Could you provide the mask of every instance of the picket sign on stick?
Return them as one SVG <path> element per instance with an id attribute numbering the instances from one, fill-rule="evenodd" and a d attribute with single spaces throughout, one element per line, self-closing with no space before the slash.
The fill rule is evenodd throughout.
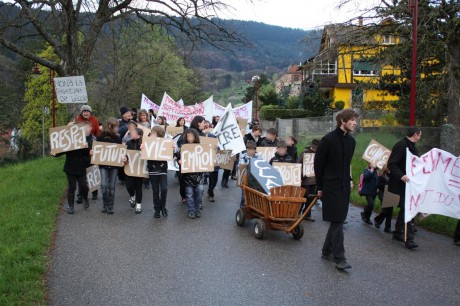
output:
<path id="1" fill-rule="evenodd" d="M 70 77 L 60 77 L 54 78 L 54 82 L 56 95 L 56 98 L 59 103 L 87 103 L 88 99 L 85 82 L 84 76 L 72 76 Z"/>
<path id="2" fill-rule="evenodd" d="M 426 153 L 420 157 L 414 156 L 407 148 L 406 169 L 406 174 L 409 178 L 405 191 L 405 223 L 411 221 L 418 213 L 437 214 L 460 219 L 460 157 L 457 157 L 448 152 L 435 148 Z"/>
<path id="3" fill-rule="evenodd" d="M 216 160 L 216 150 L 214 149 L 212 144 L 184 144 L 181 148 L 181 173 L 211 172 L 214 171 L 214 168 Z"/>
<path id="4" fill-rule="evenodd" d="M 304 153 L 303 158 L 303 170 L 302 172 L 304 177 L 315 177 L 314 168 L 314 163 L 315 153 Z"/>
<path id="5" fill-rule="evenodd" d="M 365 151 L 362 158 L 372 164 L 375 165 L 380 169 L 382 169 L 384 165 L 385 166 L 388 161 L 391 151 L 373 139 L 372 139 Z"/>
<path id="6" fill-rule="evenodd" d="M 400 196 L 396 194 L 392 193 L 388 191 L 388 185 L 385 185 L 382 203 L 381 207 L 384 208 L 393 207 L 397 207 L 399 204 L 400 200 Z"/>
<path id="7" fill-rule="evenodd" d="M 257 147 L 257 152 L 261 158 L 268 162 L 275 156 L 276 150 L 278 148 L 274 147 Z"/>
<path id="8" fill-rule="evenodd" d="M 170 139 L 161 138 L 157 137 L 143 137 L 143 148 L 141 152 L 141 158 L 144 160 L 169 161 L 173 160 L 173 141 Z"/>
<path id="9" fill-rule="evenodd" d="M 49 133 L 50 141 L 51 153 L 54 154 L 76 150 L 80 149 L 87 148 L 86 134 L 84 124 L 75 124 L 53 128 L 50 128 Z"/>
<path id="10" fill-rule="evenodd" d="M 297 186 L 301 186 L 301 176 L 302 166 L 301 164 L 293 163 L 285 163 L 275 162 L 274 161 L 273 166 L 280 174 L 283 180 L 285 186 L 286 185 Z"/>
<path id="11" fill-rule="evenodd" d="M 226 170 L 233 170 L 234 165 L 236 160 L 232 155 L 232 151 L 230 150 L 219 150 L 217 151 L 216 160 L 216 166 Z"/>
<path id="12" fill-rule="evenodd" d="M 86 169 L 86 175 L 89 192 L 92 192 L 100 188 L 101 184 L 101 176 L 99 168 L 96 164 L 87 168 Z"/>
<path id="13" fill-rule="evenodd" d="M 214 129 L 212 133 L 217 137 L 219 143 L 219 147 L 224 150 L 232 150 L 232 155 L 235 155 L 247 149 L 246 148 L 241 131 L 239 127 L 234 113 L 233 112 L 231 104 L 228 104 L 225 112 Z"/>
<path id="14" fill-rule="evenodd" d="M 124 165 L 123 159 L 126 155 L 127 149 L 126 145 L 120 144 L 111 143 L 103 142 L 97 142 L 93 142 L 92 152 L 93 151 L 91 163 L 97 165 L 101 165 L 117 167 L 123 167 Z"/>
<path id="15" fill-rule="evenodd" d="M 127 150 L 127 154 L 128 162 L 125 166 L 124 169 L 125 174 L 129 176 L 135 177 L 148 178 L 149 176 L 147 168 L 147 160 L 142 160 L 141 157 L 141 151 L 135 150 Z"/>

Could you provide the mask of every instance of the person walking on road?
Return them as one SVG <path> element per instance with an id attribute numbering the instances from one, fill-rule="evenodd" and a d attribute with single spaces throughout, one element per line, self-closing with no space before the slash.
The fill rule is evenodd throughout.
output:
<path id="1" fill-rule="evenodd" d="M 377 185 L 378 173 L 375 165 L 369 163 L 366 169 L 365 168 L 362 174 L 363 176 L 363 181 L 362 188 L 360 192 L 360 196 L 365 196 L 367 204 L 365 207 L 363 212 L 361 212 L 361 218 L 363 222 L 367 224 L 372 225 L 372 223 L 370 219 L 373 211 L 377 190 Z"/>
<path id="2" fill-rule="evenodd" d="M 406 136 L 393 146 L 388 162 L 389 176 L 389 180 L 388 191 L 400 195 L 400 201 L 399 205 L 400 209 L 393 234 L 393 239 L 403 242 L 405 241 L 406 248 L 411 249 L 417 248 L 418 246 L 414 241 L 414 229 L 411 222 L 407 222 L 407 240 L 405 240 L 406 235 L 405 230 L 405 185 L 410 182 L 406 172 L 406 166 L 407 148 L 414 156 L 420 156 L 415 145 L 421 139 L 421 130 L 416 127 L 410 127 L 407 132 Z"/>
<path id="3" fill-rule="evenodd" d="M 350 269 L 351 267 L 347 262 L 345 257 L 343 224 L 347 217 L 352 184 L 352 179 L 350 175 L 350 165 L 356 144 L 355 139 L 349 134 L 356 129 L 356 120 L 358 115 L 353 109 L 344 109 L 337 114 L 337 128 L 323 137 L 318 146 L 314 161 L 314 168 L 318 192 L 318 196 L 322 198 L 323 207 L 322 212 L 324 221 L 331 222 L 326 236 L 322 250 L 322 258 L 336 263 L 336 267 L 341 270 Z"/>
<path id="4" fill-rule="evenodd" d="M 378 230 L 382 224 L 385 220 L 385 224 L 384 231 L 386 233 L 391 233 L 391 224 L 393 212 L 393 207 L 382 207 L 380 213 L 374 219 L 374 225 Z M 389 173 L 387 165 L 384 165 L 381 173 L 377 181 L 377 193 L 381 204 L 383 204 L 383 199 L 385 195 L 385 186 L 388 186 L 389 176 L 388 178 Z"/>

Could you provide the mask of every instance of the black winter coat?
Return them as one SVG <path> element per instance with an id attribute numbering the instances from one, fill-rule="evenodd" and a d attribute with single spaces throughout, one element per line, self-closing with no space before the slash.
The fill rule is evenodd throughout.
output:
<path id="1" fill-rule="evenodd" d="M 59 156 L 65 153 L 66 159 L 63 171 L 68 174 L 73 175 L 81 176 L 82 175 L 86 175 L 86 168 L 90 166 L 91 157 L 90 152 L 92 145 L 93 139 L 91 135 L 86 137 L 87 142 L 89 146 L 87 148 L 71 151 L 64 153 L 56 155 Z"/>
<path id="2" fill-rule="evenodd" d="M 259 137 L 257 141 L 255 139 L 252 134 L 253 133 L 249 133 L 245 135 L 244 136 L 244 141 L 245 145 L 246 145 L 248 141 L 253 141 L 255 142 L 257 146 L 261 146 L 260 145 L 263 139 L 262 137 Z"/>
<path id="3" fill-rule="evenodd" d="M 273 162 L 288 163 L 296 163 L 296 160 L 291 157 L 291 156 L 287 154 L 283 156 L 281 156 L 276 152 L 274 157 L 269 161 L 270 165 L 274 164 L 273 163 Z"/>
<path id="4" fill-rule="evenodd" d="M 287 149 L 287 154 L 291 156 L 293 159 L 297 161 L 298 157 L 297 147 L 295 146 L 288 146 Z"/>
<path id="5" fill-rule="evenodd" d="M 314 162 L 314 169 L 316 178 L 317 190 L 322 191 L 323 215 L 323 220 L 330 222 L 344 222 L 347 217 L 351 190 L 350 185 L 351 178 L 350 173 L 350 166 L 356 143 L 354 138 L 348 133 L 344 133 L 340 128 L 337 128 L 323 137 L 318 146 Z"/>
<path id="6" fill-rule="evenodd" d="M 418 150 L 412 142 L 406 137 L 405 137 L 393 146 L 387 165 L 390 172 L 389 176 L 388 191 L 395 194 L 402 196 L 405 194 L 405 183 L 401 179 L 406 173 L 406 149 L 409 148 L 409 151 L 414 155 L 419 156 Z"/>
<path id="7" fill-rule="evenodd" d="M 377 184 L 378 174 L 376 168 L 375 170 L 371 172 L 367 167 L 363 172 L 363 185 L 361 191 L 361 195 L 366 196 L 366 195 L 371 196 L 375 196 L 377 192 Z"/>
<path id="8" fill-rule="evenodd" d="M 98 142 L 106 142 L 111 143 L 122 144 L 122 140 L 120 136 L 118 135 L 116 135 L 112 136 L 103 132 L 102 132 L 98 138 L 97 139 Z M 115 168 L 119 168 L 121 167 L 116 167 L 103 165 L 99 165 L 99 168 L 103 168 L 110 169 Z"/>
<path id="9" fill-rule="evenodd" d="M 268 140 L 267 138 L 263 138 L 263 140 L 261 141 L 259 146 L 262 147 L 276 147 L 278 143 L 278 139 L 276 139 L 273 141 Z"/>

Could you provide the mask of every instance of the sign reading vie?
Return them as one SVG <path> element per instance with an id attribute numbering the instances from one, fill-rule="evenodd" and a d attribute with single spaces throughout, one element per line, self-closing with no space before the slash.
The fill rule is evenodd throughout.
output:
<path id="1" fill-rule="evenodd" d="M 145 160 L 168 161 L 173 160 L 173 142 L 171 139 L 167 139 L 156 137 L 143 137 L 143 146 L 141 158 Z"/>
<path id="2" fill-rule="evenodd" d="M 382 169 L 384 165 L 385 166 L 388 161 L 391 151 L 376 141 L 372 139 L 369 145 L 366 149 L 364 153 L 362 158 L 370 163 L 374 164 L 375 165 L 380 169 Z"/>
<path id="3" fill-rule="evenodd" d="M 49 130 L 51 153 L 54 154 L 76 150 L 86 148 L 87 146 L 86 136 L 85 129 L 83 124 L 76 125 L 71 125 L 53 128 Z"/>
<path id="4" fill-rule="evenodd" d="M 406 172 L 410 180 L 406 185 L 405 202 L 405 222 L 407 223 L 419 213 L 438 214 L 451 217 L 456 219 L 460 219 L 460 157 L 456 157 L 448 152 L 435 148 L 420 157 L 411 154 L 407 149 L 406 168 Z"/>
<path id="5" fill-rule="evenodd" d="M 127 150 L 126 145 L 117 144 L 113 143 L 101 142 L 93 142 L 93 146 L 92 151 L 93 152 L 91 162 L 92 164 L 109 166 L 118 167 L 123 167 L 124 165 L 123 159 L 126 154 Z"/>
<path id="6" fill-rule="evenodd" d="M 214 149 L 212 144 L 203 145 L 201 144 L 184 144 L 181 148 L 181 173 L 211 172 L 214 171 L 215 159 L 215 154 L 216 150 Z"/>
<path id="7" fill-rule="evenodd" d="M 128 162 L 124 167 L 124 171 L 126 175 L 134 177 L 148 178 L 149 176 L 147 169 L 147 160 L 142 160 L 141 157 L 141 151 L 135 150 L 127 150 L 127 154 Z"/>
<path id="8" fill-rule="evenodd" d="M 225 112 L 214 129 L 213 133 L 218 139 L 219 147 L 224 150 L 232 150 L 232 155 L 235 155 L 245 150 L 246 149 L 241 131 L 235 116 L 232 110 L 231 103 L 227 107 Z"/>
<path id="9" fill-rule="evenodd" d="M 284 185 L 299 186 L 301 186 L 301 174 L 302 166 L 301 164 L 291 163 L 283 163 L 275 162 L 274 161 L 273 166 L 280 174 L 284 182 Z"/>
<path id="10" fill-rule="evenodd" d="M 71 77 L 64 77 L 54 78 L 54 82 L 57 101 L 60 103 L 87 103 L 88 101 L 87 93 L 86 88 L 84 76 L 73 76 Z"/>

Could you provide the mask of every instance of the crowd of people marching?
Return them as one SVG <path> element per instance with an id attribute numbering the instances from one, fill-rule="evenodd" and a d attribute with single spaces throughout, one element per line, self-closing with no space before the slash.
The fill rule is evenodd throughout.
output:
<path id="1" fill-rule="evenodd" d="M 314 198 L 310 195 L 318 195 L 322 201 L 323 220 L 331 223 L 323 246 L 322 258 L 336 262 L 338 269 L 347 269 L 352 267 L 346 262 L 343 240 L 343 226 L 346 222 L 352 185 L 352 179 L 349 170 L 355 147 L 355 140 L 350 134 L 355 130 L 357 114 L 352 110 L 346 109 L 337 114 L 337 128 L 320 140 L 314 140 L 298 154 L 297 141 L 293 136 L 288 136 L 285 140 L 281 140 L 276 129 L 270 128 L 264 132 L 258 120 L 252 119 L 249 132 L 243 137 L 246 148 L 239 156 L 232 170 L 224 170 L 221 179 L 221 188 L 229 188 L 229 179 L 236 180 L 238 164 L 248 164 L 250 159 L 258 157 L 257 147 L 276 147 L 276 153 L 269 162 L 302 163 L 304 154 L 315 153 L 314 169 L 315 177 L 302 177 L 301 186 L 307 189 L 306 195 L 307 201 L 299 213 L 303 213 Z M 86 178 L 86 168 L 90 166 L 93 141 L 125 144 L 129 150 L 143 150 L 142 139 L 146 127 L 152 137 L 165 137 L 166 118 L 156 115 L 153 110 L 143 110 L 120 108 L 120 119 L 110 118 L 102 125 L 93 114 L 90 105 L 83 105 L 73 123 L 85 123 L 88 148 L 62 153 L 66 155 L 64 170 L 68 178 L 67 211 L 70 215 L 75 213 L 75 202 L 83 204 L 84 210 L 89 207 L 89 194 Z M 387 165 L 380 172 L 375 165 L 371 164 L 364 170 L 360 179 L 359 194 L 366 197 L 367 205 L 361 215 L 363 222 L 373 224 L 378 229 L 384 222 L 384 232 L 393 234 L 395 240 L 404 241 L 408 250 L 418 247 L 414 241 L 415 229 L 411 223 L 404 225 L 404 208 L 405 184 L 409 179 L 405 173 L 406 147 L 415 155 L 419 155 L 415 145 L 421 136 L 421 131 L 415 127 L 410 127 L 406 136 L 394 146 Z M 102 213 L 113 214 L 116 200 L 115 192 L 117 181 L 125 186 L 129 196 L 128 203 L 137 215 L 142 213 L 143 189 L 152 188 L 154 214 L 154 218 L 167 217 L 168 163 L 164 161 L 147 161 L 149 179 L 125 175 L 124 168 L 100 165 L 102 197 L 103 204 Z M 215 202 L 214 190 L 218 183 L 220 168 L 216 167 L 212 173 L 175 173 L 179 182 L 182 201 L 187 207 L 187 216 L 191 219 L 200 218 L 205 187 L 207 185 L 207 201 Z M 187 127 L 185 118 L 179 118 L 176 123 L 176 127 L 183 127 L 183 133 L 177 136 L 177 145 L 174 150 L 180 168 L 181 146 L 187 143 L 200 143 L 200 136 L 213 137 L 212 131 L 221 118 L 215 115 L 211 123 L 201 116 L 196 116 Z M 389 191 L 400 196 L 400 211 L 393 232 L 391 226 L 393 207 L 385 208 L 371 221 L 376 196 L 382 201 L 386 184 Z M 460 246 L 460 220 L 455 235 L 455 243 Z M 93 191 L 92 200 L 98 199 L 98 192 Z M 305 220 L 315 221 L 310 212 Z M 242 193 L 240 207 L 246 204 Z M 123 161 L 129 163 L 129 159 L 127 155 Z"/>

